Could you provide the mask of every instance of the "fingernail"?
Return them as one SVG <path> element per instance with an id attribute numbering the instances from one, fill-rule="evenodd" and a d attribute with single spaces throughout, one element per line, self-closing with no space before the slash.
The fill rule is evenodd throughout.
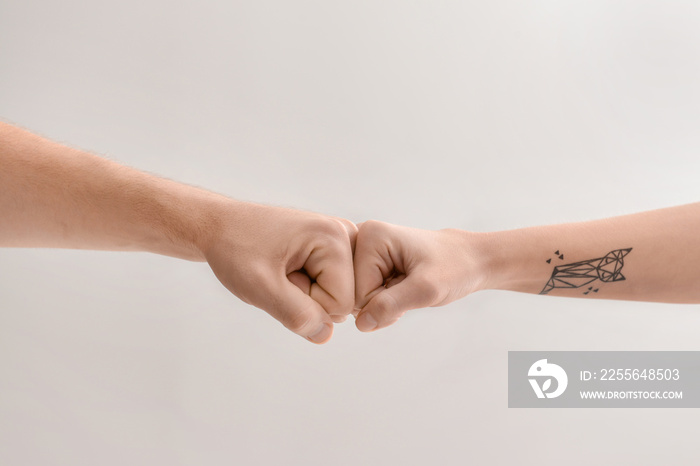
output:
<path id="1" fill-rule="evenodd" d="M 356 322 L 357 328 L 361 331 L 366 332 L 374 330 L 377 326 L 377 320 L 368 312 L 363 313 L 365 314 L 360 315 Z"/>
<path id="2" fill-rule="evenodd" d="M 331 321 L 332 319 L 334 323 L 342 323 L 346 321 L 347 317 L 348 316 L 342 315 L 331 315 Z"/>
<path id="3" fill-rule="evenodd" d="M 306 338 L 315 343 L 323 343 L 331 337 L 332 333 L 332 326 L 326 323 L 322 323 L 318 328 L 317 332 Z"/>

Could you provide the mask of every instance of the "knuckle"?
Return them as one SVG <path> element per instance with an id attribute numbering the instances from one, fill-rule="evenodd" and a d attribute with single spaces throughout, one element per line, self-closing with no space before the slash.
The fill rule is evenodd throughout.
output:
<path id="1" fill-rule="evenodd" d="M 349 235 L 345 226 L 340 220 L 332 218 L 327 218 L 319 221 L 316 227 L 317 234 L 321 235 L 321 238 L 331 243 L 348 242 Z"/>
<path id="2" fill-rule="evenodd" d="M 351 233 L 356 234 L 358 230 L 358 229 L 357 225 L 353 222 L 347 219 L 340 217 L 334 217 L 335 220 L 341 224 L 346 232 L 347 233 Z"/>
<path id="3" fill-rule="evenodd" d="M 361 224 L 358 230 L 357 235 L 357 243 L 371 243 L 374 238 L 381 237 L 388 227 L 388 224 L 377 220 L 367 220 Z"/>
<path id="4" fill-rule="evenodd" d="M 311 321 L 310 316 L 305 312 L 293 312 L 291 313 L 287 313 L 282 320 L 283 325 L 292 332 L 297 333 L 301 333 L 308 328 Z"/>
<path id="5" fill-rule="evenodd" d="M 377 295 L 374 300 L 374 304 L 375 308 L 385 319 L 398 313 L 399 311 L 396 301 L 389 293 L 384 292 Z"/>
<path id="6" fill-rule="evenodd" d="M 360 230 L 362 232 L 368 233 L 369 232 L 375 232 L 384 229 L 387 225 L 386 223 L 378 220 L 371 219 L 366 221 L 362 223 Z"/>

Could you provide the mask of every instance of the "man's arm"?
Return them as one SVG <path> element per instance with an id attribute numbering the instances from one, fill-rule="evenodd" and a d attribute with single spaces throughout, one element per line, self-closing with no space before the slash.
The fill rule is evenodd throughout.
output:
<path id="1" fill-rule="evenodd" d="M 323 343 L 330 338 L 334 322 L 341 322 L 352 310 L 354 284 L 352 269 L 352 246 L 357 227 L 349 221 L 313 213 L 236 201 L 214 193 L 147 174 L 99 157 L 53 142 L 11 125 L 0 122 L 0 247 L 38 247 L 146 251 L 196 261 L 207 261 L 220 281 L 239 298 L 265 310 L 294 332 L 316 343 Z"/>
<path id="2" fill-rule="evenodd" d="M 478 290 L 497 289 L 556 296 L 684 303 L 700 303 L 700 203 L 679 206 L 593 221 L 533 227 L 486 233 L 453 230 L 427 231 L 371 221 L 361 225 L 357 240 L 355 258 L 357 327 L 365 331 L 384 327 L 396 321 L 406 310 L 446 304 Z"/>
<path id="3" fill-rule="evenodd" d="M 211 207 L 226 201 L 222 196 L 153 176 L 118 164 L 109 160 L 59 144 L 5 123 L 0 124 L 0 247 L 32 247 L 148 251 L 191 260 L 204 261 L 203 246 L 214 221 Z"/>

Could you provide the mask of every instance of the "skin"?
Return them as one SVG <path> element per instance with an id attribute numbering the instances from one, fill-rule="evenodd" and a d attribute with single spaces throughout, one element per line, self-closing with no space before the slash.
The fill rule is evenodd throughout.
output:
<path id="1" fill-rule="evenodd" d="M 223 285 L 242 300 L 268 312 L 290 330 L 317 344 L 330 340 L 334 323 L 343 322 L 348 314 L 355 314 L 357 328 L 367 332 L 393 325 L 407 310 L 443 305 L 480 290 L 495 289 L 541 294 L 557 266 L 600 259 L 613 250 L 632 248 L 624 258 L 624 281 L 595 281 L 590 287 L 554 288 L 546 294 L 558 296 L 700 304 L 700 203 L 692 204 L 593 221 L 484 233 L 456 230 L 426 231 L 372 220 L 357 226 L 347 220 L 314 213 L 238 201 L 198 188 L 156 177 L 51 141 L 11 125 L 0 122 L 0 247 L 42 247 L 152 252 L 189 260 L 207 262 Z"/>
<path id="2" fill-rule="evenodd" d="M 193 261 L 207 261 L 222 284 L 242 300 L 266 311 L 293 332 L 315 343 L 325 343 L 331 338 L 334 322 L 341 322 L 352 312 L 354 302 L 353 249 L 357 228 L 351 221 L 314 213 L 237 201 L 218 194 L 143 173 L 91 154 L 56 143 L 6 123 L 0 123 L 0 232 L 0 247 L 40 247 L 152 252 Z"/>
<path id="3" fill-rule="evenodd" d="M 394 324 L 407 310 L 447 304 L 479 290 L 494 289 L 540 294 L 556 266 L 603 257 L 610 251 L 623 248 L 633 248 L 624 258 L 623 280 L 610 282 L 596 281 L 580 288 L 554 288 L 547 295 L 594 299 L 608 299 L 678 303 L 700 303 L 700 202 L 685 205 L 592 221 L 532 227 L 506 231 L 482 233 L 451 229 L 435 231 L 422 230 L 375 221 L 364 222 L 359 228 L 354 259 L 356 287 L 356 326 L 363 331 L 372 331 Z M 553 253 L 558 249 L 565 257 L 561 259 Z M 591 285 L 597 292 L 589 291 Z"/>

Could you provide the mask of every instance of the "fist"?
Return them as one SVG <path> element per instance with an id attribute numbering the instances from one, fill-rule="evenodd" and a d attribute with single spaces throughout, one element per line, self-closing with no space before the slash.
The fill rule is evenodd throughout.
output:
<path id="1" fill-rule="evenodd" d="M 435 231 L 421 230 L 372 220 L 359 224 L 354 259 L 356 314 L 356 327 L 362 331 L 373 331 L 393 324 L 408 310 L 426 307 L 443 305 L 463 297 L 481 288 L 484 280 L 476 256 L 476 251 L 471 242 L 475 233 L 451 229 Z"/>
<path id="2" fill-rule="evenodd" d="M 353 248 L 358 228 L 350 221 L 314 213 L 276 207 L 230 201 L 218 207 L 212 233 L 206 243 L 204 254 L 214 273 L 224 286 L 243 301 L 264 310 L 290 330 L 314 343 L 323 344 L 332 337 L 334 322 L 343 322 L 352 311 L 354 302 Z"/>

